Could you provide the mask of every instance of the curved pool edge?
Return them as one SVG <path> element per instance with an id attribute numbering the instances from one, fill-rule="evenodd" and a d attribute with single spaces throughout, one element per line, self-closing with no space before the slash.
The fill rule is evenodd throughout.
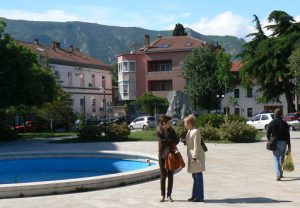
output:
<path id="1" fill-rule="evenodd" d="M 0 159 L 20 159 L 29 158 L 64 157 L 89 157 L 114 158 L 141 160 L 145 160 L 149 159 L 156 164 L 147 168 L 137 170 L 114 174 L 99 176 L 80 178 L 63 180 L 49 181 L 12 184 L 4 184 L 0 185 L 0 198 L 11 198 L 32 196 L 36 196 L 67 193 L 87 191 L 88 190 L 104 189 L 132 184 L 149 180 L 156 178 L 160 175 L 157 156 L 142 153 L 118 151 L 86 151 L 74 152 L 58 151 L 56 152 L 30 152 L 4 153 L 0 154 Z"/>

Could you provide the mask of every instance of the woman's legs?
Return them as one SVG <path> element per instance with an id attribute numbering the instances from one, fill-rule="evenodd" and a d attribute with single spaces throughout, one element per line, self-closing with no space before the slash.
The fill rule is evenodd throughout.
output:
<path id="1" fill-rule="evenodd" d="M 168 197 L 171 196 L 172 192 L 173 184 L 173 179 L 174 171 L 167 170 L 169 171 L 167 171 L 168 181 L 168 188 L 167 195 Z"/>
<path id="2" fill-rule="evenodd" d="M 200 173 L 195 173 L 191 174 L 193 175 L 194 182 L 193 187 L 193 191 L 192 198 L 195 200 L 199 201 L 203 201 L 204 197 L 204 193 L 203 180 L 203 176 L 202 172 L 198 172 Z"/>
<path id="3" fill-rule="evenodd" d="M 166 183 L 167 171 L 164 167 L 165 161 L 164 159 L 160 159 L 159 163 L 160 167 L 160 182 L 161 192 L 161 196 L 165 197 L 165 191 L 166 187 L 165 189 Z"/>

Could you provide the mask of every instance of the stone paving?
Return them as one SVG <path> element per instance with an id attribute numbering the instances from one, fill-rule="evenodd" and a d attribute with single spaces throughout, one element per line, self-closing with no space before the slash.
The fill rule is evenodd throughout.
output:
<path id="1" fill-rule="evenodd" d="M 300 132 L 292 132 L 292 150 L 295 167 L 295 171 L 291 173 L 285 173 L 285 177 L 282 181 L 276 182 L 273 167 L 272 154 L 265 149 L 265 142 L 254 143 L 250 144 L 208 144 L 209 151 L 206 155 L 207 170 L 204 175 L 205 185 L 205 203 L 193 203 L 185 201 L 190 197 L 192 182 L 191 175 L 187 173 L 185 169 L 175 175 L 175 179 L 173 193 L 174 203 L 168 202 L 160 203 L 159 180 L 117 188 L 79 193 L 47 196 L 10 199 L 0 199 L 0 208 L 113 208 L 124 208 L 170 207 L 191 208 L 195 207 L 220 208 L 273 208 L 277 207 L 284 208 L 300 208 Z M 86 150 L 109 150 L 132 151 L 149 153 L 155 155 L 157 154 L 157 142 L 138 142 L 104 143 L 66 144 L 48 144 L 46 139 L 35 139 L 31 141 L 18 141 L 10 143 L 0 143 L 0 152 L 38 151 L 51 151 L 56 150 L 75 151 Z M 179 148 L 185 158 L 185 147 L 180 143 Z"/>

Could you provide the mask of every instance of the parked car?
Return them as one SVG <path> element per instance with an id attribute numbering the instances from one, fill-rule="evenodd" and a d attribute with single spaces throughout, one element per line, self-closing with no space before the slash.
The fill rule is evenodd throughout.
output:
<path id="1" fill-rule="evenodd" d="M 288 124 L 291 131 L 296 131 L 300 130 L 300 121 L 298 120 L 293 120 L 291 121 L 287 121 L 287 125 Z"/>
<path id="2" fill-rule="evenodd" d="M 263 129 L 267 130 L 269 124 L 274 118 L 274 113 L 267 113 L 263 114 L 259 114 L 255 116 L 249 121 L 247 121 L 247 124 L 252 126 L 259 130 L 263 130 Z"/>
<path id="3" fill-rule="evenodd" d="M 300 112 L 295 112 L 291 113 L 288 113 L 284 118 L 284 120 L 288 122 L 289 121 L 298 121 L 296 120 L 300 119 Z"/>
<path id="4" fill-rule="evenodd" d="M 153 116 L 142 116 L 144 117 L 139 117 L 135 119 L 129 124 L 129 128 L 132 130 L 137 129 L 146 129 L 151 127 L 155 127 L 156 121 L 155 122 L 155 117 Z"/>
<path id="5" fill-rule="evenodd" d="M 49 124 L 47 122 L 37 121 L 27 121 L 26 123 L 25 121 L 25 126 L 23 125 L 17 125 L 15 128 L 16 132 L 19 133 L 29 132 L 44 131 L 49 130 Z"/>

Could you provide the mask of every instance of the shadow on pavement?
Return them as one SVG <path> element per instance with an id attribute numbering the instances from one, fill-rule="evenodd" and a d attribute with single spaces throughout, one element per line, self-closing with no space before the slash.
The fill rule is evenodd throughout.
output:
<path id="1" fill-rule="evenodd" d="M 260 197 L 254 197 L 252 198 L 238 198 L 220 199 L 208 199 L 203 202 L 206 203 L 219 203 L 236 204 L 241 204 L 245 203 L 245 204 L 268 203 L 280 203 L 291 202 L 293 201 L 281 200 L 277 200 L 268 198 Z"/>
<path id="2" fill-rule="evenodd" d="M 300 177 L 284 177 L 280 180 L 284 182 L 287 181 L 296 181 L 300 180 Z"/>

